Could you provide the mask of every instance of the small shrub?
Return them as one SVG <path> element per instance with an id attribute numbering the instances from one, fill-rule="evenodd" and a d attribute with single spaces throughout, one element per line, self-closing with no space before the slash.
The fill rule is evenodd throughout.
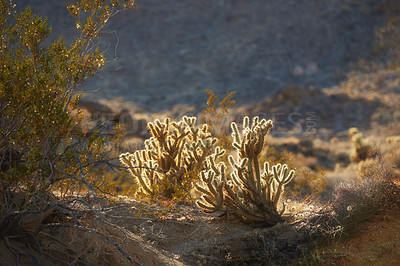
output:
<path id="1" fill-rule="evenodd" d="M 292 196 L 290 197 L 296 198 L 300 197 L 302 198 L 319 199 L 325 195 L 328 184 L 326 174 L 323 172 L 318 172 L 314 171 L 307 167 L 302 167 L 296 171 L 296 178 L 291 182 L 287 185 L 287 196 Z"/>
<path id="2" fill-rule="evenodd" d="M 396 186 L 393 180 L 399 177 L 397 170 L 394 165 L 388 161 L 384 154 L 378 152 L 376 158 L 366 160 L 359 162 L 359 178 L 351 182 L 341 183 L 334 188 L 333 198 L 331 204 L 334 218 L 339 226 L 341 226 L 345 231 L 350 232 L 360 222 L 370 217 L 379 211 L 384 209 L 392 203 L 396 201 Z"/>
<path id="3" fill-rule="evenodd" d="M 349 129 L 349 136 L 351 140 L 352 144 L 352 148 L 350 156 L 350 160 L 354 162 L 357 162 L 365 160 L 373 155 L 374 151 L 372 146 L 368 141 L 363 138 L 363 134 L 356 128 L 354 127 Z"/>
<path id="4" fill-rule="evenodd" d="M 351 230 L 360 222 L 370 217 L 378 211 L 383 208 L 390 197 L 390 193 L 392 185 L 390 182 L 385 182 L 371 178 L 366 178 L 360 182 L 342 183 L 335 188 L 334 197 L 332 203 L 332 209 L 334 212 L 334 216 L 340 226 L 349 232 Z"/>
<path id="5" fill-rule="evenodd" d="M 400 178 L 400 174 L 396 164 L 396 158 L 393 154 L 388 151 L 384 153 L 377 151 L 377 156 L 374 158 L 370 158 L 364 161 L 358 162 L 358 173 L 361 178 L 371 178 L 382 181 L 392 181 Z"/>
<path id="6" fill-rule="evenodd" d="M 71 189 L 84 178 L 94 186 L 102 185 L 96 173 L 96 162 L 105 160 L 105 139 L 95 134 L 89 137 L 80 129 L 80 119 L 74 115 L 80 97 L 76 90 L 86 79 L 93 76 L 105 63 L 105 57 L 94 44 L 101 30 L 112 15 L 122 8 L 133 4 L 133 1 L 102 1 L 98 2 L 82 1 L 68 7 L 71 14 L 76 20 L 79 36 L 69 45 L 61 37 L 46 45 L 46 40 L 52 31 L 47 27 L 47 21 L 36 15 L 29 8 L 17 14 L 12 1 L 0 0 L 0 26 L 1 30 L 0 47 L 0 179 L 2 193 L 21 190 L 28 192 L 42 189 L 46 191 L 56 188 Z"/>
<path id="7" fill-rule="evenodd" d="M 397 170 L 398 171 L 400 171 L 400 145 L 398 145 L 396 146 L 391 148 L 387 151 L 387 155 L 386 158 L 388 161 L 388 162 L 392 163 Z"/>
<path id="8" fill-rule="evenodd" d="M 229 113 L 229 109 L 235 104 L 235 100 L 232 99 L 235 93 L 236 92 L 230 92 L 228 91 L 226 96 L 221 101 L 215 94 L 213 90 L 207 88 L 206 92 L 208 96 L 207 104 L 207 108 L 203 109 L 201 113 L 201 124 L 207 124 L 210 131 L 218 140 L 220 145 L 223 149 L 228 150 L 232 148 L 229 139 L 227 132 L 227 128 L 229 128 L 229 123 L 227 119 Z"/>

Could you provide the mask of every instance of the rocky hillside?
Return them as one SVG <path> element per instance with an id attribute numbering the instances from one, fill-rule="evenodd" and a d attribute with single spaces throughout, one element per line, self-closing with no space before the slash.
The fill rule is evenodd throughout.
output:
<path id="1" fill-rule="evenodd" d="M 148 111 L 158 111 L 170 109 L 177 104 L 187 104 L 203 108 L 207 97 L 203 89 L 214 89 L 220 96 L 228 90 L 237 92 L 235 99 L 239 105 L 259 102 L 273 92 L 292 84 L 322 88 L 334 86 L 346 78 L 346 74 L 361 59 L 385 61 L 384 57 L 371 54 L 376 44 L 374 30 L 385 25 L 388 19 L 388 12 L 380 1 L 335 0 L 331 1 L 299 0 L 272 1 L 208 0 L 199 2 L 180 0 L 175 1 L 137 0 L 138 11 L 122 12 L 115 16 L 104 31 L 101 47 L 106 53 L 110 62 L 99 75 L 88 82 L 83 88 L 87 91 L 96 91 L 87 97 L 105 99 L 119 99 L 141 107 Z M 72 1 L 32 0 L 22 0 L 17 3 L 21 8 L 30 5 L 35 12 L 48 18 L 49 25 L 53 27 L 54 37 L 62 33 L 68 41 L 74 36 L 74 26 L 65 7 Z"/>

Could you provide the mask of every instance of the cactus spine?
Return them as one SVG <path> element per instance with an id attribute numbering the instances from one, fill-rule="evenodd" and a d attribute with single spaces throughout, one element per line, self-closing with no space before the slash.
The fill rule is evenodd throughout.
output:
<path id="1" fill-rule="evenodd" d="M 180 122 L 171 122 L 169 118 L 165 119 L 164 122 L 157 120 L 147 123 L 152 137 L 145 141 L 145 149 L 136 151 L 133 153 L 125 153 L 120 155 L 120 160 L 124 166 L 128 168 L 130 172 L 138 181 L 140 188 L 143 193 L 152 197 L 162 197 L 168 199 L 173 199 L 177 193 L 190 187 L 193 180 L 203 168 L 207 156 L 213 154 L 217 139 L 213 138 L 208 129 L 207 125 L 196 126 L 196 118 L 184 116 Z M 215 154 L 221 153 L 222 152 L 218 149 Z"/>

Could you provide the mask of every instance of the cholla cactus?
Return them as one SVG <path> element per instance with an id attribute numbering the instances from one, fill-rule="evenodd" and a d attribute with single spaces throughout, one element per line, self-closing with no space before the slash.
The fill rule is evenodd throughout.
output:
<path id="1" fill-rule="evenodd" d="M 259 156 L 264 146 L 265 137 L 273 125 L 272 121 L 263 119 L 260 121 L 258 117 L 254 118 L 250 127 L 249 122 L 249 118 L 245 116 L 243 124 L 243 130 L 241 135 L 235 122 L 231 124 L 232 129 L 233 145 L 237 152 L 237 156 L 236 160 L 232 155 L 228 157 L 232 170 L 229 178 L 226 174 L 226 165 L 223 163 L 216 164 L 216 156 L 209 156 L 206 165 L 206 170 L 201 172 L 201 178 L 204 186 L 196 185 L 196 188 L 204 194 L 201 199 L 196 203 L 207 212 L 221 211 L 232 213 L 243 221 L 253 223 L 263 223 L 272 225 L 280 221 L 285 208 L 278 210 L 278 204 L 284 190 L 284 186 L 292 180 L 294 176 L 294 170 L 289 171 L 287 165 L 277 164 L 270 168 L 269 163 L 265 163 L 261 170 Z"/>
<path id="2" fill-rule="evenodd" d="M 137 179 L 141 189 L 144 193 L 153 197 L 160 196 L 169 199 L 173 199 L 177 193 L 190 188 L 193 177 L 197 177 L 199 172 L 204 169 L 204 164 L 206 157 L 214 153 L 218 154 L 222 153 L 219 149 L 215 150 L 216 139 L 210 135 L 207 125 L 200 127 L 196 127 L 196 118 L 184 116 L 182 120 L 178 122 L 171 122 L 169 118 L 165 119 L 164 122 L 157 120 L 147 123 L 152 137 L 145 141 L 145 149 L 137 151 L 133 153 L 125 153 L 120 155 L 120 160 L 129 170 L 132 175 Z"/>
<path id="3" fill-rule="evenodd" d="M 349 137 L 351 140 L 352 144 L 352 148 L 350 156 L 351 161 L 356 162 L 364 161 L 365 160 L 371 157 L 373 153 L 373 148 L 371 144 L 370 144 L 368 140 L 364 139 L 363 134 L 355 127 L 353 127 L 349 129 Z"/>

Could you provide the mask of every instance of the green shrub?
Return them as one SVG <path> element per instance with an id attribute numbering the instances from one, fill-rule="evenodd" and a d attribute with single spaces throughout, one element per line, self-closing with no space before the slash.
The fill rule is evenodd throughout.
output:
<path id="1" fill-rule="evenodd" d="M 45 42 L 51 31 L 47 26 L 46 20 L 33 14 L 30 8 L 17 14 L 12 1 L 0 0 L 0 26 L 1 30 L 0 47 L 0 171 L 1 225 L 7 215 L 16 209 L 10 202 L 16 193 L 25 193 L 25 199 L 18 209 L 38 208 L 50 200 L 50 191 L 57 189 L 64 194 L 68 192 L 90 191 L 105 186 L 98 174 L 98 163 L 105 160 L 105 139 L 95 134 L 87 138 L 80 128 L 79 119 L 72 114 L 79 99 L 77 88 L 84 83 L 86 79 L 92 76 L 104 65 L 105 59 L 94 43 L 108 19 L 120 9 L 132 5 L 134 1 L 91 1 L 83 0 L 67 8 L 76 20 L 78 36 L 73 43 L 67 44 L 61 37 L 49 44 Z"/>

